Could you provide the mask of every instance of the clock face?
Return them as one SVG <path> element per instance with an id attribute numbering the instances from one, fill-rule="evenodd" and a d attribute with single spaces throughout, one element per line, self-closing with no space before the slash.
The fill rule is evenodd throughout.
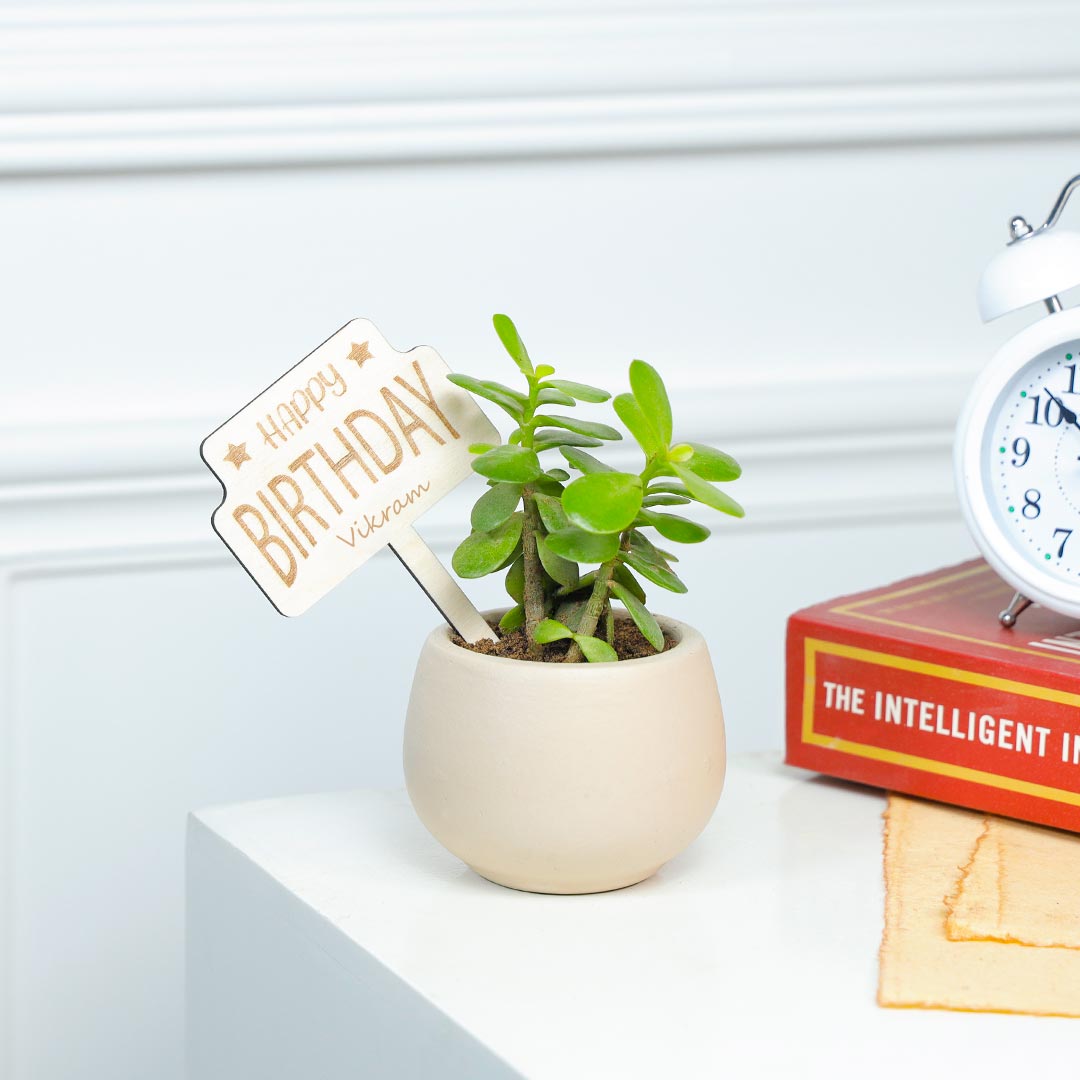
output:
<path id="1" fill-rule="evenodd" d="M 959 420 L 955 450 L 957 490 L 967 524 L 983 556 L 1005 581 L 1026 597 L 1062 613 L 1080 618 L 1080 307 L 1047 316 L 1030 325 L 1003 346 L 979 375 Z"/>
<path id="2" fill-rule="evenodd" d="M 983 495 L 1001 540 L 1013 550 L 1012 558 L 1022 560 L 1047 583 L 1057 579 L 1064 587 L 1080 585 L 1080 415 L 1080 337 L 1040 353 L 1003 382 L 989 408 L 979 447 Z"/>

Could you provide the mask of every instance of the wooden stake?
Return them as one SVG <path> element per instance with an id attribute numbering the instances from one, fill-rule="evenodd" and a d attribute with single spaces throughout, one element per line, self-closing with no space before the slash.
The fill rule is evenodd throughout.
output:
<path id="1" fill-rule="evenodd" d="M 483 640 L 498 641 L 497 636 L 443 564 L 415 530 L 410 527 L 398 531 L 393 542 L 388 546 L 435 606 L 449 625 L 468 643 Z"/>

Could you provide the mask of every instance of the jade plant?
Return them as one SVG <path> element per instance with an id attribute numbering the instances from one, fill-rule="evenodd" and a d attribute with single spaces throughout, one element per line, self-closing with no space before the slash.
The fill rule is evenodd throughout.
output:
<path id="1" fill-rule="evenodd" d="M 478 578 L 504 570 L 506 589 L 514 604 L 500 622 L 501 631 L 525 630 L 529 659 L 543 659 L 545 643 L 569 638 L 565 661 L 615 662 L 613 601 L 622 605 L 653 650 L 664 649 L 664 631 L 648 608 L 642 580 L 674 593 L 688 591 L 672 566 L 678 557 L 655 544 L 648 533 L 675 544 L 697 544 L 710 536 L 709 528 L 666 508 L 696 503 L 731 516 L 743 517 L 743 507 L 714 484 L 738 479 L 742 469 L 730 455 L 704 444 L 675 441 L 668 392 L 655 368 L 638 359 L 629 366 L 630 391 L 616 396 L 611 405 L 645 457 L 640 472 L 619 471 L 588 452 L 623 436 L 607 423 L 551 410 L 608 402 L 612 395 L 592 385 L 556 378 L 551 364 L 534 364 L 511 318 L 496 314 L 492 320 L 497 334 L 524 381 L 522 389 L 461 374 L 449 375 L 452 382 L 501 408 L 516 424 L 504 445 L 473 444 L 472 469 L 487 480 L 488 487 L 471 510 L 471 533 L 455 550 L 452 567 L 462 578 Z M 558 452 L 557 466 L 546 460 Z"/>

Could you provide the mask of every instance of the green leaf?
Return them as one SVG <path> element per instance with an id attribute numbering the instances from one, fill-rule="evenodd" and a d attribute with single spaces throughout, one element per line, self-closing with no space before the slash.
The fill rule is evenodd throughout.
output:
<path id="1" fill-rule="evenodd" d="M 687 497 L 679 494 L 662 494 L 650 494 L 643 498 L 642 505 L 645 508 L 656 506 L 685 505 L 692 501 Z"/>
<path id="2" fill-rule="evenodd" d="M 543 379 L 554 373 L 555 369 L 554 367 L 548 364 L 541 364 L 536 367 L 535 375 L 539 379 Z"/>
<path id="3" fill-rule="evenodd" d="M 616 429 L 604 423 L 580 419 L 576 417 L 569 417 L 558 414 L 545 414 L 534 418 L 538 426 L 545 425 L 561 428 L 583 435 L 604 440 L 614 441 L 621 440 L 622 436 Z"/>
<path id="4" fill-rule="evenodd" d="M 632 524 L 641 506 L 642 493 L 640 476 L 621 472 L 603 472 L 583 476 L 569 484 L 563 494 L 563 509 L 572 524 L 593 533 L 618 533 Z"/>
<path id="5" fill-rule="evenodd" d="M 606 562 L 615 557 L 619 549 L 619 536 L 615 533 L 603 535 L 590 532 L 577 528 L 572 527 L 550 534 L 547 538 L 547 544 L 557 554 L 576 563 L 594 564 Z"/>
<path id="6" fill-rule="evenodd" d="M 646 455 L 651 457 L 666 448 L 655 429 L 647 418 L 640 405 L 631 394 L 620 394 L 614 399 L 613 406 L 617 414 Z"/>
<path id="7" fill-rule="evenodd" d="M 592 437 L 561 430 L 543 430 L 536 433 L 534 437 L 534 448 L 539 452 L 549 449 L 562 446 L 595 447 L 602 445 L 601 440 Z"/>
<path id="8" fill-rule="evenodd" d="M 489 532 L 505 522 L 517 508 L 521 498 L 522 485 L 513 483 L 498 483 L 481 496 L 471 510 L 471 526 L 474 531 Z"/>
<path id="9" fill-rule="evenodd" d="M 485 379 L 481 381 L 482 385 L 486 388 L 499 392 L 513 400 L 523 407 L 528 403 L 528 395 L 522 392 L 512 388 L 500 382 Z"/>
<path id="10" fill-rule="evenodd" d="M 667 539 L 680 543 L 690 544 L 702 542 L 711 535 L 711 531 L 706 527 L 679 515 L 652 513 L 649 517 L 649 524 Z"/>
<path id="11" fill-rule="evenodd" d="M 668 461 L 675 463 L 684 463 L 689 462 L 693 455 L 693 448 L 688 444 L 683 443 L 670 447 L 668 451 Z"/>
<path id="12" fill-rule="evenodd" d="M 557 554 L 551 550 L 544 537 L 536 536 L 537 552 L 541 563 L 551 578 L 563 587 L 572 587 L 576 585 L 579 579 L 579 572 L 576 563 Z"/>
<path id="13" fill-rule="evenodd" d="M 662 651 L 664 646 L 664 638 L 662 629 L 656 619 L 645 607 L 641 600 L 629 590 L 617 582 L 613 582 L 611 586 L 612 593 L 624 604 L 635 624 L 649 643 L 658 651 Z"/>
<path id="14" fill-rule="evenodd" d="M 630 535 L 630 550 L 641 557 L 647 562 L 671 570 L 670 563 L 678 563 L 678 556 L 673 554 L 669 551 L 663 551 L 659 548 L 641 531 L 634 529 Z"/>
<path id="15" fill-rule="evenodd" d="M 533 365 L 523 342 L 513 321 L 507 316 L 503 314 L 495 314 L 493 318 L 493 325 L 499 338 L 507 352 L 515 362 L 522 374 L 530 377 L 534 375 Z"/>
<path id="16" fill-rule="evenodd" d="M 636 359 L 630 364 L 629 377 L 632 393 L 647 418 L 662 440 L 665 448 L 672 442 L 672 413 L 666 389 L 658 372 L 648 363 Z"/>
<path id="17" fill-rule="evenodd" d="M 548 469 L 544 475 L 550 479 L 564 482 L 570 479 L 570 474 L 561 468 L 551 468 L 553 469 Z"/>
<path id="18" fill-rule="evenodd" d="M 686 465 L 695 475 L 707 481 L 722 482 L 738 479 L 742 473 L 741 466 L 733 457 L 721 451 L 703 444 L 689 443 L 693 453 Z"/>
<path id="19" fill-rule="evenodd" d="M 659 566 L 664 566 L 667 556 L 643 533 L 635 529 L 630 535 L 630 550 L 647 559 L 651 563 L 655 563 Z"/>
<path id="20" fill-rule="evenodd" d="M 523 412 L 520 403 L 506 393 L 470 376 L 452 373 L 446 376 L 448 380 L 475 395 L 490 401 L 497 405 L 510 415 L 514 419 L 520 422 L 523 416 Z"/>
<path id="21" fill-rule="evenodd" d="M 660 550 L 639 530 L 635 529 L 630 534 L 630 554 L 642 564 L 652 568 L 658 572 L 674 576 L 670 563 L 679 561 L 669 552 Z M 652 577 L 648 580 L 657 580 Z"/>
<path id="22" fill-rule="evenodd" d="M 499 622 L 499 628 L 505 632 L 509 632 L 518 629 L 524 625 L 525 621 L 525 612 L 523 606 L 520 603 L 506 612 Z"/>
<path id="23" fill-rule="evenodd" d="M 636 571 L 648 580 L 675 593 L 687 593 L 687 588 L 674 572 L 668 568 L 648 562 L 632 551 L 622 555 L 624 561 Z"/>
<path id="24" fill-rule="evenodd" d="M 675 464 L 674 468 L 677 474 L 684 483 L 688 494 L 697 501 L 729 515 L 742 518 L 746 513 L 741 505 L 711 484 L 702 479 L 687 467 Z"/>
<path id="25" fill-rule="evenodd" d="M 568 407 L 572 407 L 576 406 L 576 400 L 571 396 L 555 388 L 545 388 L 540 390 L 537 399 L 538 405 L 559 405 Z"/>
<path id="26" fill-rule="evenodd" d="M 561 498 L 563 487 L 561 483 L 546 474 L 543 474 L 535 480 L 532 485 L 535 491 L 548 495 L 555 498 Z"/>
<path id="27" fill-rule="evenodd" d="M 483 443 L 474 443 L 469 445 L 468 449 L 471 454 L 482 454 L 496 447 L 499 444 Z"/>
<path id="28" fill-rule="evenodd" d="M 482 577 L 498 569 L 513 552 L 521 536 L 523 524 L 523 516 L 519 511 L 495 530 L 488 532 L 472 532 L 456 549 L 452 558 L 453 568 L 460 577 L 469 579 Z"/>
<path id="29" fill-rule="evenodd" d="M 523 557 L 523 544 L 520 537 L 514 548 L 503 561 L 497 569 L 499 570 L 508 569 L 518 559 Z"/>
<path id="30" fill-rule="evenodd" d="M 543 384 L 546 387 L 553 387 L 579 400 L 592 403 L 601 403 L 607 401 L 612 396 L 607 392 L 591 385 L 565 380 L 550 380 Z"/>
<path id="31" fill-rule="evenodd" d="M 629 591 L 642 603 L 646 603 L 646 593 L 628 567 L 620 563 L 615 566 L 613 573 L 613 580 Z"/>
<path id="32" fill-rule="evenodd" d="M 541 519 L 545 528 L 549 533 L 567 528 L 570 524 L 560 499 L 547 495 L 537 493 L 534 498 Z"/>
<path id="33" fill-rule="evenodd" d="M 507 571 L 505 582 L 505 587 L 509 596 L 519 604 L 523 603 L 524 589 L 524 556 L 515 559 Z"/>
<path id="34" fill-rule="evenodd" d="M 602 472 L 614 472 L 615 470 L 590 454 L 572 447 L 560 447 L 560 451 L 571 466 L 586 474 Z"/>
<path id="35" fill-rule="evenodd" d="M 574 637 L 573 633 L 568 627 L 553 619 L 544 619 L 538 624 L 534 633 L 534 640 L 539 643 L 544 644 L 555 641 Z"/>
<path id="36" fill-rule="evenodd" d="M 472 461 L 472 469 L 481 475 L 500 481 L 515 483 L 528 483 L 540 476 L 541 470 L 537 456 L 533 450 L 518 446 L 498 446 Z"/>
<path id="37" fill-rule="evenodd" d="M 568 588 L 561 588 L 557 591 L 556 595 L 560 597 L 567 596 L 585 589 L 591 589 L 597 576 L 597 571 L 591 571 L 581 576 L 575 586 Z"/>
<path id="38" fill-rule="evenodd" d="M 573 638 L 580 648 L 587 661 L 591 663 L 618 661 L 618 656 L 614 648 L 605 641 L 592 636 L 574 634 Z"/>
<path id="39" fill-rule="evenodd" d="M 665 493 L 679 495 L 684 497 L 688 497 L 688 491 L 685 485 L 679 482 L 653 481 L 648 485 L 647 494 L 651 495 L 655 493 Z"/>

